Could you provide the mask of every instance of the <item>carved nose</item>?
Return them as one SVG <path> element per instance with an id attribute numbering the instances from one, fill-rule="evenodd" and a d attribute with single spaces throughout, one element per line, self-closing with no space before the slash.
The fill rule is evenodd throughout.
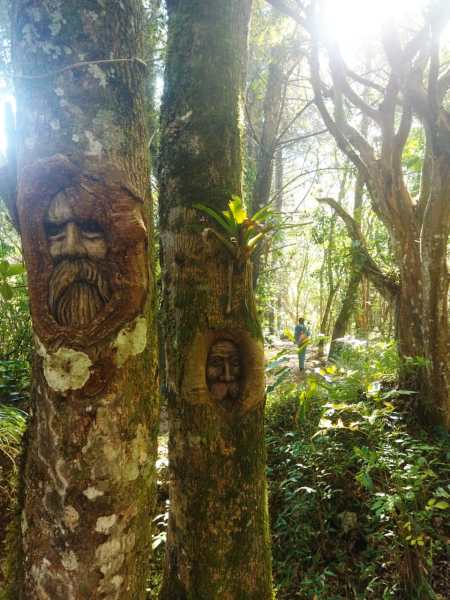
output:
<path id="1" fill-rule="evenodd" d="M 65 234 L 61 249 L 61 254 L 67 256 L 80 256 L 86 254 L 85 249 L 81 239 L 78 227 L 75 223 L 69 222 L 65 228 Z"/>
<path id="2" fill-rule="evenodd" d="M 224 363 L 224 370 L 223 374 L 222 379 L 224 382 L 228 382 L 233 381 L 234 378 L 232 377 L 230 369 L 230 366 L 227 360 Z"/>

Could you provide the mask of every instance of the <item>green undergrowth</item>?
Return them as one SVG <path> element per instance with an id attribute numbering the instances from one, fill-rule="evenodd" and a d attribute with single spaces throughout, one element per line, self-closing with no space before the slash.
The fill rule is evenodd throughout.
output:
<path id="1" fill-rule="evenodd" d="M 14 578 L 13 574 L 17 566 L 17 546 L 18 536 L 16 515 L 17 499 L 18 470 L 22 448 L 22 437 L 26 427 L 26 414 L 14 406 L 0 405 L 0 599 L 10 600 L 16 596 L 5 582 L 11 583 Z"/>
<path id="2" fill-rule="evenodd" d="M 414 396 L 408 391 L 395 388 L 397 362 L 395 349 L 391 344 L 376 343 L 369 346 L 356 344 L 345 348 L 336 364 L 310 375 L 299 385 L 281 353 L 268 367 L 270 380 L 267 415 L 268 468 L 275 579 L 279 599 L 337 600 L 344 599 L 377 600 L 391 598 L 410 600 L 442 599 L 450 597 L 449 568 L 450 508 L 450 443 L 448 435 L 440 431 L 431 437 L 405 418 L 405 408 Z"/>

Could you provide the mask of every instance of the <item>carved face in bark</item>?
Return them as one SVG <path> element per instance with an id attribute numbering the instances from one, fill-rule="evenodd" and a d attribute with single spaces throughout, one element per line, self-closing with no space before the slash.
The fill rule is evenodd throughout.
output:
<path id="1" fill-rule="evenodd" d="M 46 215 L 45 228 L 49 251 L 54 267 L 49 283 L 48 303 L 51 314 L 61 326 L 82 327 L 89 324 L 110 299 L 111 293 L 104 263 L 108 250 L 104 232 L 99 223 L 94 220 L 78 217 L 74 213 L 68 192 L 60 192 L 52 199 Z"/>
<path id="2" fill-rule="evenodd" d="M 239 398 L 240 392 L 240 384 L 242 376 L 242 367 L 240 353 L 238 348 L 234 342 L 224 339 L 218 339 L 211 347 L 208 354 L 206 370 L 206 376 L 208 388 L 211 394 L 215 400 L 220 402 L 227 401 L 235 401 Z"/>

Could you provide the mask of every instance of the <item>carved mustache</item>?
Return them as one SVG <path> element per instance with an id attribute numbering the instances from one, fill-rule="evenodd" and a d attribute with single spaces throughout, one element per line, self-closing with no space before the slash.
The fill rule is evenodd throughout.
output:
<path id="1" fill-rule="evenodd" d="M 49 293 L 48 300 L 50 310 L 55 319 L 60 325 L 77 327 L 86 325 L 94 319 L 99 310 L 108 302 L 111 295 L 109 286 L 106 277 L 94 262 L 86 258 L 79 258 L 74 260 L 63 260 L 57 264 L 49 282 Z"/>
<path id="2" fill-rule="evenodd" d="M 108 302 L 110 295 L 109 286 L 105 277 L 95 263 L 88 259 L 83 258 L 74 260 L 64 260 L 58 263 L 51 277 L 49 287 L 49 302 L 50 306 L 54 307 L 66 290 L 73 284 L 78 282 L 85 283 L 95 286 L 101 298 L 104 303 Z"/>
<path id="3" fill-rule="evenodd" d="M 226 382 L 216 382 L 211 384 L 210 389 L 213 396 L 218 400 L 222 400 L 227 397 L 233 399 L 237 399 L 240 394 L 240 387 L 238 383 L 234 382 L 224 383 Z"/>

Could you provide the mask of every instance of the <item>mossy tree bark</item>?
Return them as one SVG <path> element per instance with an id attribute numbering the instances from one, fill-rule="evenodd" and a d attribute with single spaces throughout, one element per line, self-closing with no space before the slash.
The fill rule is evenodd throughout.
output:
<path id="1" fill-rule="evenodd" d="M 230 311 L 226 310 L 229 300 L 228 276 L 232 259 L 226 248 L 212 235 L 205 244 L 203 229 L 216 226 L 192 205 L 200 202 L 219 211 L 225 209 L 232 195 L 241 195 L 241 144 L 239 127 L 240 103 L 250 6 L 250 0 L 210 0 L 168 0 L 169 36 L 161 131 L 160 185 L 165 373 L 164 387 L 169 409 L 170 435 L 171 501 L 165 574 L 161 596 L 163 600 L 222 600 L 267 599 L 272 598 L 263 431 L 264 388 L 262 339 L 254 308 L 250 271 L 244 263 L 233 264 Z M 231 347 L 238 359 L 233 378 L 227 375 L 219 382 L 209 383 L 206 371 L 211 362 L 212 348 Z M 223 392 L 229 385 L 239 392 L 228 396 Z"/>
<path id="2" fill-rule="evenodd" d="M 143 599 L 149 554 L 157 414 L 153 314 L 153 277 L 148 249 L 151 236 L 148 160 L 143 101 L 145 66 L 142 60 L 142 7 L 139 0 L 114 2 L 17 0 L 13 7 L 13 53 L 17 106 L 17 211 L 28 275 L 36 354 L 33 377 L 33 415 L 28 433 L 22 514 L 22 563 L 11 598 L 31 600 Z"/>
<path id="3" fill-rule="evenodd" d="M 355 304 L 357 299 L 358 289 L 362 279 L 363 274 L 362 265 L 358 249 L 353 241 L 352 245 L 351 256 L 350 276 L 340 309 L 334 324 L 328 358 L 336 358 L 344 345 L 339 340 L 346 334 L 351 317 L 355 309 Z M 355 222 L 359 223 L 363 197 L 363 191 L 364 187 L 362 177 L 358 176 L 355 183 L 354 200 L 353 215 Z"/>

